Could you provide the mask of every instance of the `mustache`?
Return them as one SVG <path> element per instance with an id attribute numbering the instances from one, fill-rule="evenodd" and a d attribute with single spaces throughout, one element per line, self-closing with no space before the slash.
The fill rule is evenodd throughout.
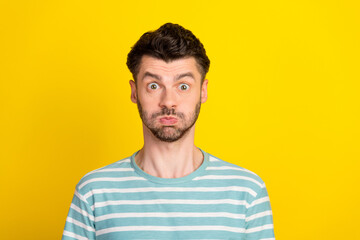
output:
<path id="1" fill-rule="evenodd" d="M 156 118 L 160 116 L 176 116 L 183 119 L 184 118 L 184 114 L 183 113 L 175 112 L 175 109 L 173 108 L 169 108 L 165 107 L 161 109 L 161 111 L 154 113 L 150 116 L 153 118 Z"/>

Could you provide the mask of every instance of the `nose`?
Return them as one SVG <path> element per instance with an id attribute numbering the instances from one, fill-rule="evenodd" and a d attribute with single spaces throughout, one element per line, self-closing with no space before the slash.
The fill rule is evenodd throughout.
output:
<path id="1" fill-rule="evenodd" d="M 161 108 L 175 109 L 177 105 L 177 98 L 176 93 L 171 91 L 171 89 L 164 89 L 162 93 L 160 102 L 159 104 Z"/>

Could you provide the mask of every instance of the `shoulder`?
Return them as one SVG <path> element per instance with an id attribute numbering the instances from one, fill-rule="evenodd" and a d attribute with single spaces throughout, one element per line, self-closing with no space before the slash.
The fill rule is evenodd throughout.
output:
<path id="1" fill-rule="evenodd" d="M 254 197 L 265 188 L 265 184 L 261 177 L 254 172 L 232 163 L 223 160 L 208 153 L 209 156 L 208 161 L 208 165 L 206 168 L 206 172 L 207 178 L 211 178 L 221 180 L 228 180 L 231 184 L 235 184 L 251 189 L 252 194 Z"/>
<path id="2" fill-rule="evenodd" d="M 129 171 L 133 171 L 132 167 L 131 166 L 131 159 L 132 158 L 129 157 L 125 158 L 110 164 L 100 168 L 94 170 L 88 173 L 83 176 L 82 180 L 87 177 L 90 177 L 96 175 L 97 173 L 110 172 L 116 172 Z"/>
<path id="3" fill-rule="evenodd" d="M 208 166 L 205 170 L 211 170 L 215 173 L 220 173 L 230 175 L 234 175 L 245 176 L 257 181 L 262 184 L 264 184 L 263 180 L 254 172 L 242 167 L 232 163 L 223 160 L 208 153 L 209 157 L 209 162 Z"/>
<path id="4" fill-rule="evenodd" d="M 98 183 L 102 183 L 107 180 L 110 181 L 118 179 L 122 177 L 132 177 L 134 170 L 132 166 L 130 157 L 128 157 L 105 166 L 94 170 L 84 175 L 80 180 L 76 186 L 76 189 L 80 192 L 87 192 L 91 188 L 98 185 Z"/>

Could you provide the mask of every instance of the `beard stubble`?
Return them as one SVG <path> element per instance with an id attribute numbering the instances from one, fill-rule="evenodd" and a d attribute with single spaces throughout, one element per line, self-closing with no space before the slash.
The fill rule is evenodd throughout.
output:
<path id="1" fill-rule="evenodd" d="M 175 111 L 175 109 L 171 108 L 164 107 L 161 111 L 151 114 L 151 116 L 145 111 L 143 109 L 139 100 L 137 104 L 139 113 L 143 123 L 152 133 L 155 137 L 161 141 L 166 142 L 174 142 L 182 138 L 193 126 L 197 120 L 198 116 L 200 112 L 201 105 L 201 101 L 199 100 L 195 107 L 193 111 L 189 116 L 185 116 L 185 114 Z M 182 122 L 182 126 L 158 126 L 156 121 L 159 116 L 173 116 L 178 118 Z"/>

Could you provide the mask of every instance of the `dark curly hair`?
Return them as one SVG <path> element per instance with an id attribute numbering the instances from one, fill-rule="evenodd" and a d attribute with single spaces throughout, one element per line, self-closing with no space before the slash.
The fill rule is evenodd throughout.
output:
<path id="1" fill-rule="evenodd" d="M 170 23 L 166 23 L 156 30 L 144 33 L 132 48 L 127 57 L 127 65 L 135 81 L 140 67 L 141 58 L 145 55 L 160 59 L 166 62 L 186 57 L 194 57 L 198 65 L 203 81 L 209 69 L 210 61 L 206 54 L 206 52 L 203 45 L 195 35 L 190 31 L 177 24 Z"/>

